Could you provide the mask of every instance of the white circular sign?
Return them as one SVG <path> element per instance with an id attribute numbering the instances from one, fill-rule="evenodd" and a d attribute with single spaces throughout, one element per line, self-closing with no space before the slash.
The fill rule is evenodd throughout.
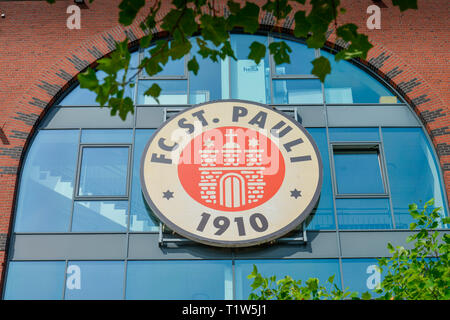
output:
<path id="1" fill-rule="evenodd" d="M 157 130 L 146 146 L 141 161 L 141 183 L 144 196 L 156 216 L 172 230 L 192 240 L 210 245 L 228 247 L 250 246 L 273 240 L 286 234 L 306 219 L 318 200 L 322 183 L 322 164 L 319 151 L 311 136 L 299 123 L 266 105 L 240 100 L 224 100 L 206 103 L 189 108 L 170 119 Z"/>

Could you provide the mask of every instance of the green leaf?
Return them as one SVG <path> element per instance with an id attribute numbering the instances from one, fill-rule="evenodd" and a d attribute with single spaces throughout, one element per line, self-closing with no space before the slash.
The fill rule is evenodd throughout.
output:
<path id="1" fill-rule="evenodd" d="M 301 37 L 306 38 L 310 29 L 310 24 L 307 19 L 304 11 L 297 11 L 295 15 L 294 16 L 295 23 L 295 27 L 293 32 L 295 36 L 300 38 Z"/>
<path id="2" fill-rule="evenodd" d="M 249 2 L 246 3 L 246 4 L 239 12 L 236 16 L 237 20 L 244 29 L 244 32 L 251 33 L 253 33 L 257 31 L 259 27 L 259 13 L 260 9 L 259 6 L 253 3 Z"/>
<path id="3" fill-rule="evenodd" d="M 364 300 L 370 300 L 372 298 L 370 293 L 366 291 L 367 292 L 362 293 L 361 298 Z"/>
<path id="4" fill-rule="evenodd" d="M 313 65 L 312 74 L 316 76 L 320 79 L 321 82 L 324 82 L 326 75 L 331 73 L 331 67 L 330 63 L 328 59 L 322 56 L 320 57 L 315 59 L 311 62 Z"/>
<path id="5" fill-rule="evenodd" d="M 145 4 L 145 0 L 122 0 L 122 1 L 119 5 L 119 21 L 122 25 L 127 26 L 132 24 L 136 16 L 139 11 Z"/>
<path id="6" fill-rule="evenodd" d="M 250 48 L 250 52 L 248 56 L 248 58 L 254 60 L 256 64 L 259 64 L 261 60 L 265 57 L 266 53 L 266 46 L 259 42 L 255 41 L 253 42 L 252 42 L 249 48 Z"/>
<path id="7" fill-rule="evenodd" d="M 409 9 L 418 9 L 417 4 L 417 0 L 392 0 L 392 4 L 395 6 L 398 6 L 401 12 L 405 11 Z"/>
<path id="8" fill-rule="evenodd" d="M 152 39 L 152 35 L 150 34 L 151 35 L 147 35 L 141 38 L 140 43 L 140 47 L 143 48 L 148 48 L 150 45 Z"/>
<path id="9" fill-rule="evenodd" d="M 193 56 L 193 58 L 188 61 L 187 66 L 188 70 L 193 72 L 196 76 L 198 74 L 199 66 L 199 65 L 197 61 L 195 56 Z"/>
<path id="10" fill-rule="evenodd" d="M 224 17 L 215 17 L 208 15 L 204 15 L 200 17 L 201 26 L 202 30 L 201 30 L 203 38 L 206 40 L 210 40 L 217 47 L 228 39 L 229 36 Z"/>
<path id="11" fill-rule="evenodd" d="M 82 88 L 86 88 L 93 91 L 94 90 L 98 87 L 99 83 L 97 79 L 96 74 L 94 70 L 90 68 L 88 68 L 85 72 L 81 73 L 77 77 L 80 83 L 80 87 Z"/>
<path id="12" fill-rule="evenodd" d="M 270 52 L 273 56 L 275 63 L 278 65 L 285 63 L 290 63 L 290 58 L 289 54 L 290 52 L 291 54 L 292 50 L 284 41 L 279 41 L 275 42 L 272 42 L 269 46 L 269 50 Z"/>
<path id="13" fill-rule="evenodd" d="M 158 84 L 154 83 L 151 87 L 144 92 L 144 95 L 153 97 L 159 104 L 159 100 L 158 98 L 160 94 L 161 90 L 160 86 Z"/>

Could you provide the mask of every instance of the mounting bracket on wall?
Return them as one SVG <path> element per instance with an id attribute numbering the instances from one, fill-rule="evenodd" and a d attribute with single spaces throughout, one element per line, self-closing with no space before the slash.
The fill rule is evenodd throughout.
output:
<path id="1" fill-rule="evenodd" d="M 158 243 L 160 247 L 167 247 L 167 244 L 175 244 L 179 245 L 186 244 L 192 245 L 197 243 L 195 241 L 185 238 L 179 235 L 172 231 L 167 230 L 167 227 L 163 223 L 159 223 L 159 232 Z M 292 232 L 288 234 L 289 236 L 284 237 L 274 240 L 270 243 L 289 244 L 298 245 L 307 243 L 307 235 L 306 226 L 303 221 L 301 228 Z"/>

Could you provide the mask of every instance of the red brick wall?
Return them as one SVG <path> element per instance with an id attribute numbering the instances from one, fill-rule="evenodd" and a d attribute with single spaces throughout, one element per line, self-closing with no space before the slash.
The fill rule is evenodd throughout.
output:
<path id="1" fill-rule="evenodd" d="M 0 129 L 0 219 L 0 275 L 4 272 L 5 254 L 12 217 L 18 170 L 22 156 L 35 125 L 54 101 L 56 96 L 63 92 L 80 71 L 114 48 L 113 39 L 122 40 L 125 30 L 117 24 L 119 0 L 96 0 L 86 9 L 81 10 L 81 30 L 69 30 L 66 26 L 67 6 L 73 4 L 73 0 L 58 0 L 52 6 L 42 1 L 16 1 L 0 2 L 0 11 L 6 14 L 6 19 L 0 19 Z M 366 30 L 367 7 L 373 3 L 369 0 L 343 0 L 343 6 L 348 10 L 338 23 L 352 21 L 359 25 L 375 46 L 364 63 L 377 72 L 401 92 L 424 123 L 434 143 L 444 175 L 447 193 L 450 194 L 450 115 L 447 107 L 450 98 L 448 41 L 450 33 L 447 23 L 450 16 L 450 7 L 447 0 L 437 0 L 433 1 L 419 0 L 419 10 L 402 13 L 396 8 L 392 8 L 391 0 L 382 0 L 390 7 L 382 9 L 381 30 Z M 144 35 L 135 25 L 129 33 L 131 38 L 138 39 Z M 271 16 L 261 13 L 261 25 L 270 24 Z M 292 28 L 292 19 L 279 23 L 287 29 Z M 335 39 L 332 33 L 329 39 L 331 45 Z"/>

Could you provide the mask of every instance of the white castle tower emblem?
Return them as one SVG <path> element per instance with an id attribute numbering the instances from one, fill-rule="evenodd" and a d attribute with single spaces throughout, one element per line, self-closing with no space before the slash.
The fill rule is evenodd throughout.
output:
<path id="1" fill-rule="evenodd" d="M 233 129 L 227 129 L 225 136 L 226 143 L 221 146 L 216 146 L 214 141 L 210 140 L 204 141 L 203 149 L 199 151 L 201 159 L 201 164 L 198 168 L 200 175 L 199 190 L 201 199 L 206 203 L 237 209 L 248 204 L 260 202 L 264 195 L 264 190 L 266 183 L 264 180 L 264 172 L 265 168 L 262 164 L 262 155 L 264 150 L 259 148 L 259 141 L 255 138 L 251 138 L 248 143 L 248 147 L 242 146 L 234 140 L 237 136 Z M 223 160 L 218 161 L 218 155 L 223 155 Z"/>

